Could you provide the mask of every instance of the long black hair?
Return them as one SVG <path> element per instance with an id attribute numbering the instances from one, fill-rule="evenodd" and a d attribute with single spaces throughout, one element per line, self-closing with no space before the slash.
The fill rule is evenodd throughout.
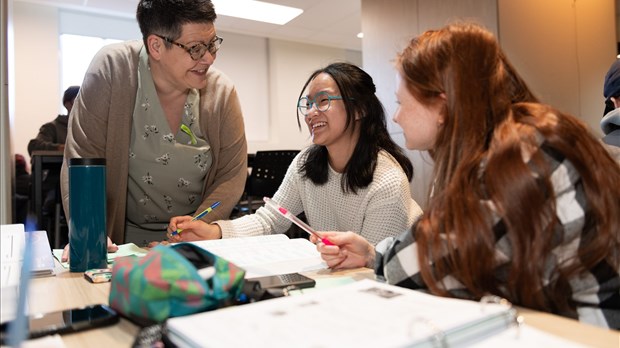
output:
<path id="1" fill-rule="evenodd" d="M 410 181 L 413 175 L 413 166 L 402 150 L 391 138 L 388 132 L 385 117 L 385 111 L 381 103 L 375 94 L 376 90 L 372 77 L 358 67 L 350 63 L 338 62 L 317 70 L 313 72 L 305 83 L 298 98 L 301 98 L 309 83 L 317 76 L 322 73 L 330 75 L 337 84 L 344 103 L 347 116 L 346 127 L 360 127 L 360 136 L 352 155 L 345 167 L 341 183 L 342 191 L 356 193 L 358 189 L 366 188 L 372 181 L 377 162 L 378 152 L 382 149 L 386 151 L 399 163 Z M 326 183 L 328 179 L 328 152 L 326 147 L 321 145 L 312 145 L 301 168 L 302 175 L 318 185 Z M 299 109 L 297 110 L 299 127 L 301 128 Z M 360 119 L 356 123 L 356 116 Z"/>

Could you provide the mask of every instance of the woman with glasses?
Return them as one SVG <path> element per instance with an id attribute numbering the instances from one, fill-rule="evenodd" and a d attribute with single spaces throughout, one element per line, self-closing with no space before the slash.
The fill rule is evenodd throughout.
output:
<path id="1" fill-rule="evenodd" d="M 334 63 L 313 73 L 303 86 L 298 103 L 298 117 L 302 117 L 311 135 L 313 144 L 301 152 L 292 162 L 279 189 L 272 198 L 274 202 L 296 215 L 304 211 L 310 226 L 317 230 L 353 231 L 373 243 L 400 233 L 411 224 L 422 211 L 411 197 L 409 183 L 413 173 L 412 165 L 400 149 L 391 139 L 387 131 L 384 110 L 375 93 L 375 86 L 371 77 L 358 67 L 347 63 Z M 270 204 L 258 209 L 255 214 L 228 221 L 220 220 L 210 224 L 203 221 L 191 221 L 191 215 L 171 219 L 170 231 L 182 229 L 182 233 L 172 238 L 177 241 L 224 238 L 279 233 L 284 233 L 292 224 L 283 217 Z"/>
<path id="2" fill-rule="evenodd" d="M 107 233 L 114 242 L 144 245 L 148 242 L 165 239 L 167 226 L 171 217 L 199 212 L 219 201 L 219 207 L 203 219 L 210 221 L 228 217 L 241 196 L 247 174 L 247 147 L 241 110 L 235 87 L 225 75 L 212 67 L 223 39 L 217 35 L 215 24 L 216 13 L 210 0 L 140 0 L 137 7 L 137 19 L 144 40 L 109 45 L 98 52 L 89 67 L 71 115 L 63 168 L 63 199 L 67 210 L 68 190 L 67 161 L 75 157 L 98 157 L 107 159 Z"/>
<path id="3" fill-rule="evenodd" d="M 331 268 L 375 267 L 376 273 L 390 283 L 417 289 L 426 289 L 437 295 L 478 299 L 489 293 L 505 298 L 514 304 L 578 319 L 596 325 L 620 329 L 620 168 L 581 120 L 539 102 L 507 59 L 494 36 L 484 28 L 471 24 L 455 24 L 436 30 L 427 31 L 412 41 L 397 57 L 396 64 L 399 79 L 396 96 L 400 105 L 393 118 L 403 129 L 408 149 L 429 150 L 434 160 L 434 181 L 428 208 L 412 228 L 397 238 L 389 238 L 376 245 L 353 233 L 323 233 L 333 245 L 317 244 L 323 258 Z"/>

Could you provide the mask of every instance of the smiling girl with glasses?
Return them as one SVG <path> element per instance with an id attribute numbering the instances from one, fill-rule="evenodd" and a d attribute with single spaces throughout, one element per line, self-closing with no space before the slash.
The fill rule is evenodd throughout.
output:
<path id="1" fill-rule="evenodd" d="M 371 77 L 359 67 L 346 63 L 334 63 L 313 73 L 303 86 L 297 104 L 298 110 L 312 136 L 312 145 L 305 149 L 293 160 L 281 185 L 273 197 L 274 201 L 295 215 L 304 212 L 310 226 L 319 231 L 330 230 L 353 231 L 374 243 L 386 237 L 400 234 L 421 212 L 420 208 L 411 197 L 409 182 L 413 173 L 412 164 L 388 135 L 384 110 L 375 93 L 375 86 Z M 289 221 L 268 205 L 260 208 L 255 213 L 231 221 L 221 220 L 210 224 L 200 221 L 191 221 L 191 216 L 172 218 L 171 229 L 182 228 L 183 232 L 174 241 L 238 237 L 286 232 L 290 226 Z"/>

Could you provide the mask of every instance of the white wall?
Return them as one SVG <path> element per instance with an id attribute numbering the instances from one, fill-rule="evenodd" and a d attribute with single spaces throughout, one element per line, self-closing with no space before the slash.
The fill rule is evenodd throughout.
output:
<path id="1" fill-rule="evenodd" d="M 295 119 L 295 107 L 299 90 L 311 71 L 337 60 L 347 60 L 361 66 L 361 52 L 310 45 L 218 31 L 225 40 L 214 65 L 230 76 L 237 86 L 244 114 L 249 152 L 272 149 L 299 149 L 308 144 L 308 131 L 299 132 Z M 59 35 L 61 31 L 74 34 L 101 35 L 101 31 L 110 28 L 106 37 L 123 39 L 134 38 L 139 31 L 134 20 L 74 12 L 43 5 L 20 2 L 14 3 L 16 75 L 15 124 L 12 133 L 15 152 L 27 155 L 27 142 L 36 136 L 41 125 L 52 120 L 59 113 L 65 113 L 59 101 L 63 92 L 60 85 Z M 135 31 L 128 27 L 128 23 L 135 26 Z"/>
<path id="2" fill-rule="evenodd" d="M 501 45 L 509 58 L 533 90 L 543 101 L 580 118 L 588 124 L 594 134 L 600 137 L 602 133 L 599 125 L 604 109 L 603 83 L 606 72 L 616 58 L 616 49 L 614 0 L 542 0 L 498 0 L 498 15 L 500 26 L 499 36 Z"/>
<path id="3" fill-rule="evenodd" d="M 419 0 L 391 0 L 388 7 L 385 2 L 371 0 L 362 0 L 362 29 L 364 33 L 363 52 L 364 69 L 374 78 L 377 89 L 377 94 L 385 106 L 390 132 L 393 138 L 401 147 L 405 147 L 404 137 L 399 126 L 392 122 L 392 116 L 396 109 L 395 97 L 396 83 L 396 72 L 393 66 L 395 55 L 407 45 L 410 39 L 428 29 L 442 26 L 452 20 L 459 18 L 470 18 L 486 26 L 493 32 L 497 32 L 496 7 L 495 0 L 453 0 L 449 1 Z M 426 206 L 429 187 L 432 176 L 433 162 L 426 151 L 407 151 L 414 167 L 414 177 L 410 185 L 412 196 L 423 208 Z"/>
<path id="4" fill-rule="evenodd" d="M 380 97 L 390 115 L 394 112 L 395 72 L 392 65 L 394 56 L 410 38 L 428 29 L 440 27 L 456 19 L 472 19 L 484 25 L 497 35 L 502 46 L 509 58 L 533 90 L 543 101 L 580 118 L 588 124 L 595 135 L 601 136 L 599 124 L 604 106 L 602 92 L 603 79 L 606 71 L 615 58 L 615 21 L 614 0 L 441 0 L 392 0 L 385 2 L 362 0 L 362 28 L 365 34 L 363 45 L 364 68 L 375 78 Z M 413 196 L 421 205 L 425 205 L 432 167 L 430 159 L 425 152 L 411 151 L 410 156 L 414 165 L 415 176 L 411 186 Z M 403 146 L 402 133 L 396 124 L 390 128 L 393 137 Z"/>
<path id="5" fill-rule="evenodd" d="M 41 125 L 54 119 L 59 112 L 61 94 L 60 90 L 58 31 L 57 10 L 51 7 L 34 5 L 15 2 L 13 12 L 14 38 L 15 84 L 14 127 L 11 131 L 14 148 L 14 152 L 22 154 L 28 159 L 27 146 L 28 141 L 36 136 Z"/>

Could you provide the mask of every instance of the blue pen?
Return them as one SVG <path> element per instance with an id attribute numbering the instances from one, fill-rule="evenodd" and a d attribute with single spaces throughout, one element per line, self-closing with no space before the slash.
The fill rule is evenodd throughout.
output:
<path id="1" fill-rule="evenodd" d="M 200 213 L 193 217 L 191 221 L 194 221 L 199 219 L 203 217 L 209 213 L 214 209 L 222 203 L 219 201 L 217 201 L 214 203 L 209 207 Z M 177 235 L 183 230 L 181 229 L 177 229 L 177 230 L 172 232 L 171 235 Z"/>

